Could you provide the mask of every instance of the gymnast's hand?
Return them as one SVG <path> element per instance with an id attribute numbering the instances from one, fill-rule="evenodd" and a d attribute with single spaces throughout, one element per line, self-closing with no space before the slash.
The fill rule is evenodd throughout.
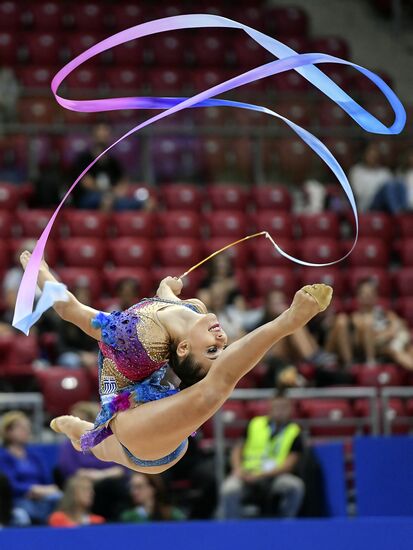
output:
<path id="1" fill-rule="evenodd" d="M 31 253 L 26 250 L 20 254 L 20 262 L 24 270 L 25 270 L 29 261 L 31 257 Z M 49 270 L 49 266 L 48 265 L 43 258 L 40 265 L 40 269 Z"/>
<path id="2" fill-rule="evenodd" d="M 182 279 L 170 276 L 165 278 L 161 281 L 158 289 L 157 294 L 161 298 L 164 293 L 168 294 L 172 292 L 174 296 L 179 296 L 182 290 L 183 286 Z"/>
<path id="3" fill-rule="evenodd" d="M 333 293 L 332 287 L 324 284 L 315 284 L 311 285 L 306 285 L 295 294 L 293 301 L 290 307 L 286 312 L 293 331 L 304 326 L 312 318 L 317 314 L 325 310 L 329 305 L 331 301 Z"/>

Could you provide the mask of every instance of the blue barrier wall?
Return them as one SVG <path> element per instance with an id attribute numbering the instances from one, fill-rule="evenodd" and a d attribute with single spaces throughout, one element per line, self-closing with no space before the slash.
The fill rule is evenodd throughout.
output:
<path id="1" fill-rule="evenodd" d="M 344 445 L 341 443 L 330 443 L 328 444 L 315 446 L 313 449 L 320 464 L 322 471 L 323 480 L 324 498 L 326 515 L 330 517 L 345 517 L 347 514 L 347 502 L 345 480 Z"/>
<path id="2" fill-rule="evenodd" d="M 220 522 L 200 522 L 159 524 L 85 527 L 74 529 L 37 528 L 0 530 L 0 548 L 10 550 L 114 550 L 118 548 L 127 549 L 160 550 L 347 550 L 411 550 L 413 538 L 413 521 L 406 518 L 365 518 L 352 520 L 344 519 L 307 520 Z"/>
<path id="3" fill-rule="evenodd" d="M 399 436 L 401 437 L 364 437 L 356 438 L 354 445 L 355 475 L 355 481 L 357 493 L 357 510 L 358 516 L 399 516 L 408 515 L 413 516 L 413 437 Z"/>

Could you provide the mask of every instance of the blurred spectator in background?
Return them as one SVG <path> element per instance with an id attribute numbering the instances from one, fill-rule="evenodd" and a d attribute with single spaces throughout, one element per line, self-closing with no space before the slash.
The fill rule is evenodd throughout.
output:
<path id="1" fill-rule="evenodd" d="M 121 163 L 107 152 L 97 163 L 93 165 L 72 192 L 74 205 L 79 208 L 86 209 L 100 209 L 106 211 L 114 210 L 118 211 L 144 208 L 148 200 L 140 201 L 128 195 L 128 183 L 125 179 Z M 106 124 L 102 123 L 95 126 L 93 133 L 93 144 L 90 150 L 80 154 L 74 163 L 72 176 L 73 180 L 104 150 L 110 145 L 111 141 L 110 127 Z"/>
<path id="2" fill-rule="evenodd" d="M 63 321 L 58 319 L 55 329 L 58 335 L 58 353 L 57 364 L 69 368 L 79 368 L 83 367 L 94 372 L 97 365 L 96 341 L 75 325 L 70 323 L 63 326 Z M 81 285 L 73 288 L 73 293 L 80 302 L 90 304 L 92 301 L 89 286 Z"/>
<path id="3" fill-rule="evenodd" d="M 64 492 L 63 497 L 58 507 L 58 510 L 51 514 L 48 521 L 49 525 L 55 527 L 72 527 L 84 525 L 101 524 L 106 520 L 101 516 L 90 513 L 94 498 L 94 491 L 92 481 L 83 475 L 77 475 L 68 480 Z"/>
<path id="4" fill-rule="evenodd" d="M 16 108 L 20 90 L 18 82 L 12 69 L 3 66 L 0 70 L 0 122 L 13 122 L 16 117 Z"/>
<path id="5" fill-rule="evenodd" d="M 410 149 L 407 153 L 404 165 L 399 172 L 399 176 L 405 187 L 406 192 L 407 210 L 413 211 L 413 149 Z"/>
<path id="6" fill-rule="evenodd" d="M 259 386 L 267 388 L 275 388 L 282 392 L 283 391 L 289 388 L 296 388 L 308 386 L 308 381 L 300 374 L 295 364 L 287 363 L 275 357 L 271 357 L 266 361 L 267 367 L 266 372 Z"/>
<path id="7" fill-rule="evenodd" d="M 0 425 L 0 431 L 3 442 L 3 448 L 0 448 L 0 471 L 8 477 L 12 488 L 15 507 L 25 510 L 32 523 L 39 524 L 45 523 L 49 515 L 53 510 L 61 496 L 61 492 L 56 485 L 51 482 L 51 473 L 47 468 L 40 456 L 26 447 L 31 439 L 31 424 L 29 419 L 22 411 L 12 411 L 3 415 Z"/>
<path id="8" fill-rule="evenodd" d="M 39 165 L 38 173 L 33 179 L 34 192 L 29 205 L 34 208 L 51 208 L 55 209 L 66 191 L 67 184 L 65 176 L 61 166 L 61 160 L 57 151 L 51 151 L 47 160 Z"/>
<path id="9" fill-rule="evenodd" d="M 242 313 L 235 305 L 230 303 L 230 292 L 224 282 L 217 282 L 212 284 L 208 291 L 209 296 L 207 300 L 209 310 L 216 314 L 223 329 L 227 335 L 229 344 L 230 343 L 240 338 L 244 333 L 242 325 Z"/>
<path id="10" fill-rule="evenodd" d="M 354 349 L 357 359 L 363 360 L 368 364 L 375 364 L 377 360 L 390 359 L 406 369 L 413 370 L 413 348 L 409 331 L 401 318 L 395 313 L 380 306 L 378 302 L 377 286 L 373 280 L 368 279 L 360 282 L 357 289 L 357 309 L 351 314 L 351 325 L 354 331 Z"/>
<path id="11" fill-rule="evenodd" d="M 108 310 L 111 311 L 117 310 L 119 311 L 123 311 L 127 309 L 139 301 L 139 287 L 138 283 L 135 279 L 129 278 L 124 278 L 119 281 L 116 285 L 115 291 L 115 295 L 113 303 L 109 304 Z"/>
<path id="12" fill-rule="evenodd" d="M 287 397 L 278 396 L 273 399 L 269 415 L 255 417 L 248 424 L 245 441 L 234 448 L 231 455 L 231 474 L 224 482 L 221 493 L 221 505 L 224 518 L 240 518 L 242 514 L 242 506 L 243 502 L 253 503 L 259 507 L 262 515 L 285 517 L 294 517 L 298 514 L 305 492 L 304 481 L 295 475 L 295 469 L 303 452 L 304 448 L 300 427 L 295 423 L 291 421 L 292 411 L 292 403 Z"/>
<path id="13" fill-rule="evenodd" d="M 268 357 L 275 357 L 283 361 L 288 364 L 292 361 L 307 361 L 319 366 L 335 363 L 335 357 L 324 352 L 319 346 L 309 331 L 308 327 L 305 326 L 273 346 L 268 353 Z M 266 296 L 264 306 L 261 313 L 261 317 L 253 329 L 275 319 L 289 307 L 286 297 L 281 291 L 275 290 L 270 290 Z"/>
<path id="14" fill-rule="evenodd" d="M 133 473 L 130 480 L 130 494 L 133 507 L 123 512 L 121 516 L 122 522 L 135 523 L 139 523 L 151 521 L 161 521 L 184 520 L 185 516 L 181 510 L 170 505 L 167 501 L 165 490 L 162 478 L 158 475 L 151 475 L 140 473 Z"/>
<path id="15" fill-rule="evenodd" d="M 64 440 L 59 448 L 57 467 L 58 474 L 63 482 L 74 475 L 79 475 L 93 482 L 96 496 L 94 504 L 93 511 L 109 520 L 117 520 L 120 513 L 125 507 L 128 499 L 127 476 L 127 471 L 122 467 L 113 463 L 100 461 L 91 453 L 81 453 L 76 451 L 69 440 Z M 98 404 L 89 402 L 78 402 L 71 408 L 70 414 L 88 422 L 94 422 L 99 408 Z"/>
<path id="16" fill-rule="evenodd" d="M 400 193 L 401 193 L 400 186 L 392 183 L 393 177 L 391 170 L 383 164 L 378 146 L 374 144 L 369 144 L 366 148 L 361 162 L 350 168 L 349 175 L 349 179 L 357 201 L 357 205 L 360 211 L 366 211 L 371 209 L 397 211 L 402 209 Z M 388 185 L 384 188 L 385 184 L 390 184 Z"/>

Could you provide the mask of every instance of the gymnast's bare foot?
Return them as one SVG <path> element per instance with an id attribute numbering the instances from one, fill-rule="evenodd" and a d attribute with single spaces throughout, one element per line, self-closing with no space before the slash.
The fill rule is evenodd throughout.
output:
<path id="1" fill-rule="evenodd" d="M 73 416 L 65 415 L 53 419 L 50 424 L 50 428 L 57 433 L 61 433 L 67 436 L 70 440 L 73 446 L 76 450 L 81 451 L 80 442 L 80 437 L 87 431 L 93 428 L 93 424 L 89 422 L 85 421 Z"/>
<path id="2" fill-rule="evenodd" d="M 314 284 L 312 285 L 306 285 L 295 294 L 293 301 L 287 313 L 288 319 L 293 332 L 294 331 L 308 323 L 313 317 L 327 308 L 331 302 L 333 291 L 332 287 L 324 284 Z"/>

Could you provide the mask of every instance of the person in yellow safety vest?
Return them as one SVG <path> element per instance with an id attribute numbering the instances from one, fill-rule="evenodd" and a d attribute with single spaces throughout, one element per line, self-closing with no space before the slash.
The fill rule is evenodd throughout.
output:
<path id="1" fill-rule="evenodd" d="M 224 482 L 221 489 L 220 512 L 225 519 L 242 517 L 242 505 L 244 501 L 258 505 L 261 510 L 261 515 L 284 517 L 294 517 L 298 514 L 305 492 L 304 482 L 293 473 L 304 447 L 300 427 L 295 423 L 291 421 L 292 409 L 292 402 L 286 397 L 281 395 L 276 397 L 272 400 L 268 416 L 257 416 L 248 423 L 245 442 L 236 446 L 232 451 L 231 460 L 232 471 L 230 475 Z"/>

